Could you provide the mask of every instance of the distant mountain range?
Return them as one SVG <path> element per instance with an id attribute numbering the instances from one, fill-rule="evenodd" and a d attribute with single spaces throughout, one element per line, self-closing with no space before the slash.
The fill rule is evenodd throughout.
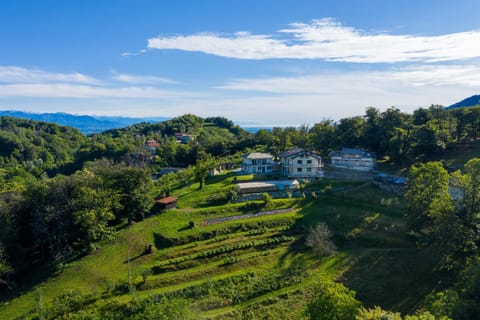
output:
<path id="1" fill-rule="evenodd" d="M 80 115 L 76 115 L 65 113 L 34 113 L 8 110 L 10 111 L 0 111 L 0 116 L 8 116 L 39 121 L 56 123 L 60 125 L 73 127 L 79 129 L 82 133 L 87 134 L 100 132 L 111 129 L 126 127 L 137 123 L 146 122 L 152 123 L 161 122 L 170 119 L 166 117 L 138 118 L 121 117 L 111 116 L 100 116 Z"/>
<path id="2" fill-rule="evenodd" d="M 65 113 L 34 113 L 10 110 L 4 111 L 0 111 L 0 116 L 8 116 L 32 120 L 56 123 L 63 126 L 68 126 L 76 128 L 85 134 L 97 133 L 111 129 L 127 127 L 137 123 L 145 122 L 152 123 L 162 122 L 171 119 L 168 117 L 154 117 L 136 118 L 112 116 L 77 115 Z M 452 109 L 466 107 L 470 107 L 480 105 L 480 95 L 473 95 L 445 108 Z M 272 126 L 257 125 L 250 123 L 239 124 L 243 128 L 247 131 L 254 133 L 261 129 L 271 130 Z"/>
<path id="3" fill-rule="evenodd" d="M 447 109 L 452 109 L 466 107 L 470 107 L 480 105 L 480 95 L 474 95 L 470 97 L 469 97 L 447 107 Z"/>

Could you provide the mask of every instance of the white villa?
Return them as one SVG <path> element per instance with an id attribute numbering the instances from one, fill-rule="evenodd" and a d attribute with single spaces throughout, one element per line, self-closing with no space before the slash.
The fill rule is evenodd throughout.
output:
<path id="1" fill-rule="evenodd" d="M 275 164 L 273 155 L 266 153 L 252 153 L 243 158 L 242 167 L 242 171 L 245 173 L 271 173 Z"/>
<path id="2" fill-rule="evenodd" d="M 369 171 L 374 169 L 376 165 L 376 154 L 372 152 L 367 152 L 362 149 L 343 148 L 341 151 L 332 151 L 329 156 L 331 160 L 331 165 L 335 167 L 345 168 L 354 170 L 363 171 Z"/>
<path id="3" fill-rule="evenodd" d="M 321 159 L 321 157 L 317 155 L 300 148 L 296 148 L 291 150 L 284 152 L 279 155 L 281 166 L 281 174 L 290 178 L 312 178 L 323 177 L 323 165 Z"/>

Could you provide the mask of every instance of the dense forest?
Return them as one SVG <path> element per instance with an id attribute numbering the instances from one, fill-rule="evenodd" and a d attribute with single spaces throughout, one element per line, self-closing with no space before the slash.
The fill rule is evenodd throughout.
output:
<path id="1" fill-rule="evenodd" d="M 155 196 L 169 194 L 174 188 L 198 181 L 201 187 L 211 169 L 228 156 L 230 162 L 253 150 L 271 152 L 274 156 L 295 146 L 316 152 L 327 160 L 329 152 L 344 147 L 357 147 L 376 152 L 379 159 L 399 167 L 410 168 L 410 179 L 405 198 L 407 205 L 405 212 L 409 233 L 419 248 L 431 248 L 447 286 L 431 297 L 426 310 L 436 315 L 458 319 L 477 319 L 480 315 L 480 263 L 478 250 L 480 243 L 480 159 L 467 161 L 463 169 L 450 174 L 442 163 L 432 161 L 450 149 L 475 143 L 480 137 L 480 106 L 447 110 L 441 106 L 417 109 L 411 115 L 392 107 L 384 111 L 369 107 L 363 116 L 345 118 L 338 121 L 324 120 L 311 126 L 287 127 L 248 133 L 228 119 L 220 117 L 202 118 L 192 115 L 186 115 L 156 124 L 142 123 L 129 127 L 86 136 L 75 129 L 42 122 L 0 116 L 0 291 L 9 292 L 27 275 L 41 266 L 55 270 L 63 264 L 95 251 L 98 246 L 115 238 L 118 230 L 151 215 Z M 376 309 L 360 311 L 358 303 L 348 289 L 333 284 L 324 291 L 329 293 L 312 298 L 309 308 L 312 319 L 352 319 L 360 313 L 363 319 L 381 319 L 378 315 L 387 314 L 388 319 L 400 319 L 398 314 Z M 154 181 L 151 175 L 165 167 L 187 168 L 175 175 L 168 175 Z M 139 302 L 138 310 L 166 310 L 162 302 L 151 308 Z M 185 143 L 178 143 L 176 133 L 190 134 L 195 138 Z M 153 153 L 144 146 L 150 138 L 160 144 Z M 451 196 L 448 191 L 452 185 L 464 196 L 458 198 Z M 185 303 L 179 300 L 176 312 L 187 314 Z M 421 319 L 434 319 L 424 315 Z"/>

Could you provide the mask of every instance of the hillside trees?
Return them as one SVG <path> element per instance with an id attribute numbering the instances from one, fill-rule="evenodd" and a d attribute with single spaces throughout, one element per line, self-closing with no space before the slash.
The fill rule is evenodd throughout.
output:
<path id="1" fill-rule="evenodd" d="M 453 174 L 453 184 L 461 190 L 462 197 L 458 200 L 456 205 L 459 218 L 465 231 L 465 246 L 464 251 L 471 254 L 478 254 L 480 250 L 480 158 L 475 158 L 470 160 L 465 164 L 464 173 L 458 171 Z"/>
<path id="2" fill-rule="evenodd" d="M 465 166 L 464 173 L 455 172 L 452 177 L 452 184 L 457 188 L 455 200 L 451 198 L 450 176 L 439 162 L 431 162 L 412 167 L 409 185 L 405 196 L 408 203 L 408 221 L 409 227 L 421 245 L 436 249 L 443 261 L 444 267 L 451 268 L 459 268 L 468 257 L 478 254 L 480 242 L 480 159 L 471 159 Z"/>
<path id="3" fill-rule="evenodd" d="M 480 264 L 478 259 L 480 240 L 480 159 L 475 158 L 466 163 L 463 172 L 458 171 L 452 174 L 451 178 L 439 162 L 431 162 L 413 167 L 407 193 L 409 225 L 422 246 L 432 249 L 439 254 L 441 266 L 445 270 L 449 270 L 456 280 L 451 288 L 433 294 L 427 299 L 428 309 L 432 311 L 436 318 L 475 319 L 480 316 L 479 300 L 480 286 Z M 450 192 L 455 195 L 454 199 L 450 196 Z"/>
<path id="4" fill-rule="evenodd" d="M 31 222 L 28 227 L 31 231 L 33 236 L 33 250 L 39 250 L 42 257 L 49 255 L 58 259 L 68 256 L 76 251 L 91 250 L 90 245 L 95 242 L 106 238 L 112 231 L 108 226 L 109 221 L 113 220 L 112 204 L 115 199 L 104 187 L 101 177 L 95 175 L 87 170 L 83 170 L 69 177 L 63 176 L 58 176 L 53 179 L 30 186 L 26 196 L 26 210 Z"/>
<path id="5" fill-rule="evenodd" d="M 448 173 L 439 162 L 431 162 L 412 167 L 410 177 L 411 177 L 405 197 L 408 203 L 408 227 L 419 242 L 423 246 L 436 248 L 442 255 L 444 259 L 448 259 L 452 253 L 453 254 L 459 250 L 462 243 L 461 234 L 463 234 L 463 229 L 455 212 L 452 199 L 448 191 L 450 178 Z"/>
<path id="6" fill-rule="evenodd" d="M 357 147 L 361 145 L 361 141 L 364 134 L 365 126 L 365 120 L 359 116 L 355 116 L 357 117 L 345 118 L 341 119 L 338 123 L 336 133 L 338 141 L 342 146 L 349 147 Z"/>
<path id="7" fill-rule="evenodd" d="M 5 285 L 7 286 L 9 285 L 8 280 L 9 275 L 11 274 L 13 270 L 12 269 L 9 263 L 7 258 L 2 244 L 0 242 L 0 288 Z"/>
<path id="8" fill-rule="evenodd" d="M 200 154 L 198 159 L 197 159 L 194 171 L 195 178 L 199 183 L 199 189 L 203 189 L 204 183 L 206 178 L 207 178 L 210 171 L 211 170 L 215 168 L 217 164 L 217 160 L 211 155 L 204 152 Z"/>
<path id="9" fill-rule="evenodd" d="M 109 197 L 115 202 L 111 204 L 116 224 L 126 220 L 130 223 L 132 220 L 141 220 L 150 209 L 153 203 L 153 196 L 151 191 L 152 183 L 149 171 L 143 168 L 128 166 L 122 163 L 116 164 L 106 160 L 98 161 L 87 166 L 94 174 L 100 176 L 103 180 L 104 185 L 106 189 L 110 193 Z"/>
<path id="10" fill-rule="evenodd" d="M 0 165 L 5 168 L 20 165 L 34 175 L 39 176 L 46 171 L 54 173 L 63 167 L 73 162 L 75 157 L 75 154 L 82 144 L 86 142 L 86 137 L 77 130 L 73 128 L 59 126 L 55 124 L 39 122 L 8 117 L 0 117 Z"/>
<path id="11" fill-rule="evenodd" d="M 151 180 L 149 172 L 145 169 L 118 164 L 114 165 L 107 160 L 94 162 L 70 176 L 57 175 L 53 178 L 45 178 L 35 181 L 28 181 L 23 190 L 0 193 L 0 244 L 2 248 L 2 280 L 7 275 L 15 273 L 20 274 L 28 270 L 31 266 L 48 260 L 59 261 L 88 252 L 95 248 L 98 242 L 112 237 L 115 225 L 123 222 L 142 219 L 153 204 L 153 196 L 151 192 Z"/>
<path id="12" fill-rule="evenodd" d="M 332 120 L 324 120 L 315 124 L 310 130 L 312 145 L 320 154 L 324 155 L 328 155 L 332 151 L 338 146 L 338 141 L 335 124 Z"/>
<path id="13" fill-rule="evenodd" d="M 357 315 L 360 310 L 361 303 L 355 299 L 355 292 L 350 290 L 341 284 L 333 282 L 326 282 L 322 287 L 320 293 L 308 304 L 307 309 L 311 319 L 320 320 L 355 320 Z"/>

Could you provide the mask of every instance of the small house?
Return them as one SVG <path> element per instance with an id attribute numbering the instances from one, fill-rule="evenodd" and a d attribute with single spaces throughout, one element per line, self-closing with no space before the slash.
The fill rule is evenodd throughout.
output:
<path id="1" fill-rule="evenodd" d="M 168 197 L 160 198 L 155 200 L 156 205 L 158 205 L 161 209 L 166 210 L 177 208 L 177 198 L 173 196 L 166 196 Z"/>
<path id="2" fill-rule="evenodd" d="M 195 136 L 193 134 L 181 133 L 175 133 L 175 136 L 177 143 L 186 144 L 187 144 L 191 141 L 195 140 Z"/>
<path id="3" fill-rule="evenodd" d="M 245 157 L 242 162 L 242 172 L 249 174 L 254 173 L 252 174 L 263 173 L 272 173 L 273 169 L 276 164 L 272 155 L 268 153 L 262 153 L 254 152 L 256 153 L 251 153 Z"/>
<path id="4" fill-rule="evenodd" d="M 160 143 L 153 139 L 148 139 L 145 144 L 145 148 L 151 152 L 154 153 L 156 152 L 156 149 L 160 147 Z"/>
<path id="5" fill-rule="evenodd" d="M 331 161 L 331 165 L 334 167 L 344 168 L 361 171 L 368 171 L 373 170 L 376 166 L 376 154 L 372 152 L 367 152 L 362 149 L 344 148 L 340 151 L 332 151 L 329 155 Z"/>

